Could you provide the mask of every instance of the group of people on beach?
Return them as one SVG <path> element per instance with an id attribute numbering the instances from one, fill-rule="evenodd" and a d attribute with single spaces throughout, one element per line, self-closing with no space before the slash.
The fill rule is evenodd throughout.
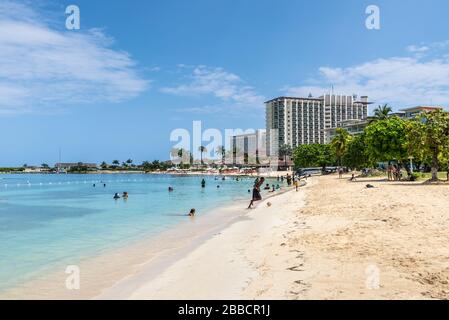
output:
<path id="1" fill-rule="evenodd" d="M 402 168 L 398 165 L 394 165 L 390 164 L 387 169 L 388 179 L 388 181 L 400 181 L 402 176 L 401 169 Z"/>

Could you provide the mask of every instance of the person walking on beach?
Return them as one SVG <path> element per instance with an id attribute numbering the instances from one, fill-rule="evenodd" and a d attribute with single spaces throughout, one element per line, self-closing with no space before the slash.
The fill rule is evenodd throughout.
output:
<path id="1" fill-rule="evenodd" d="M 296 192 L 300 191 L 299 190 L 299 179 L 295 179 L 294 185 L 295 185 Z"/>
<path id="2" fill-rule="evenodd" d="M 248 209 L 251 209 L 254 204 L 254 202 L 262 200 L 262 197 L 260 193 L 260 188 L 263 184 L 265 182 L 265 178 L 261 177 L 263 178 L 257 178 L 256 180 L 253 188 L 252 199 L 248 207 Z"/>
<path id="3" fill-rule="evenodd" d="M 338 170 L 339 174 L 339 179 L 342 179 L 343 177 L 343 169 L 341 166 Z"/>

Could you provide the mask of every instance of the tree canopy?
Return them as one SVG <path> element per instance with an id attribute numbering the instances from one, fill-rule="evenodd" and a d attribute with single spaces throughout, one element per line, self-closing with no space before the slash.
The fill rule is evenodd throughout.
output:
<path id="1" fill-rule="evenodd" d="M 321 167 L 325 168 L 326 166 L 335 164 L 335 157 L 333 153 L 330 145 L 326 144 L 325 145 L 319 144 L 313 144 L 309 145 L 300 145 L 294 152 L 293 157 L 296 168 L 317 167 Z"/>
<path id="2" fill-rule="evenodd" d="M 365 130 L 365 134 L 366 152 L 372 162 L 376 162 L 396 160 L 403 160 L 408 158 L 407 151 L 406 121 L 398 117 L 392 117 L 377 121 L 370 124 Z"/>
<path id="3" fill-rule="evenodd" d="M 417 116 L 415 120 L 409 122 L 407 126 L 408 152 L 421 160 L 430 159 L 432 171 L 432 180 L 436 181 L 440 162 L 447 162 L 449 151 L 449 113 L 440 110 L 432 112 L 423 113 Z"/>

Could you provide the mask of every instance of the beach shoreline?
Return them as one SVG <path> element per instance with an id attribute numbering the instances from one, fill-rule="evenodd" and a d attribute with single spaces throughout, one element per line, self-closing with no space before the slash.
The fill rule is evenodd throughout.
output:
<path id="1" fill-rule="evenodd" d="M 248 213 L 245 220 L 232 224 L 185 256 L 179 259 L 152 279 L 138 279 L 140 287 L 123 299 L 180 299 L 295 300 L 392 300 L 449 299 L 449 251 L 446 247 L 449 222 L 447 188 L 443 185 L 428 185 L 424 183 L 390 182 L 383 178 L 363 178 L 350 183 L 348 175 L 341 179 L 334 175 L 309 178 L 309 184 L 298 192 L 292 191 L 261 202 L 258 208 Z"/>
<path id="2" fill-rule="evenodd" d="M 155 274 L 196 248 L 213 236 L 245 216 L 249 211 L 245 209 L 250 201 L 245 199 L 236 201 L 229 205 L 211 210 L 207 213 L 201 214 L 193 220 L 186 216 L 186 221 L 154 236 L 144 238 L 120 248 L 115 248 L 97 256 L 86 258 L 72 264 L 79 267 L 81 272 L 81 290 L 70 291 L 65 288 L 65 281 L 69 275 L 65 273 L 65 265 L 50 270 L 44 275 L 0 293 L 0 299 L 35 299 L 39 300 L 56 299 L 78 299 L 111 298 L 115 299 L 121 297 L 125 299 L 124 290 L 118 290 L 113 289 L 125 279 L 133 278 L 143 271 L 146 275 Z M 282 194 L 288 190 L 284 189 L 268 196 L 269 198 Z M 103 294 L 104 290 L 110 292 L 115 290 L 116 294 Z"/>
<path id="3" fill-rule="evenodd" d="M 15 298 L 63 299 L 198 300 L 286 300 L 350 300 L 449 299 L 449 251 L 446 246 L 449 223 L 447 186 L 412 182 L 389 182 L 382 177 L 362 178 L 350 183 L 349 176 L 339 179 L 337 175 L 310 177 L 306 186 L 295 192 L 294 188 L 264 199 L 252 210 L 245 210 L 247 203 L 243 201 L 221 209 L 203 220 L 207 224 L 197 228 L 187 223 L 180 228 L 187 234 L 184 238 L 175 232 L 160 242 L 170 243 L 171 247 L 161 251 L 161 244 L 154 246 L 159 252 L 151 251 L 150 242 L 141 242 L 135 247 L 101 257 L 95 263 L 97 270 L 89 275 L 82 272 L 81 292 L 70 292 L 61 286 L 58 291 L 35 284 L 39 290 L 53 293 L 45 297 L 17 291 Z M 83 285 L 97 280 L 95 291 Z M 66 276 L 61 272 L 59 280 L 62 284 Z M 99 282 L 93 275 L 103 275 Z M 92 268 L 82 266 L 81 270 Z"/>

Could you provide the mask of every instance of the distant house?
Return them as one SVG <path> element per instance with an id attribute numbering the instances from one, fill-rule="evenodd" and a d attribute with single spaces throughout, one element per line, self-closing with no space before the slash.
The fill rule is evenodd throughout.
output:
<path id="1" fill-rule="evenodd" d="M 28 166 L 24 168 L 23 172 L 26 173 L 44 173 L 52 171 L 50 169 L 50 168 L 39 167 L 33 166 Z"/>
<path id="2" fill-rule="evenodd" d="M 80 162 L 78 163 L 56 163 L 55 166 L 58 170 L 68 171 L 72 169 L 72 168 L 83 167 L 89 169 L 97 169 L 97 164 L 93 163 L 86 163 Z"/>

